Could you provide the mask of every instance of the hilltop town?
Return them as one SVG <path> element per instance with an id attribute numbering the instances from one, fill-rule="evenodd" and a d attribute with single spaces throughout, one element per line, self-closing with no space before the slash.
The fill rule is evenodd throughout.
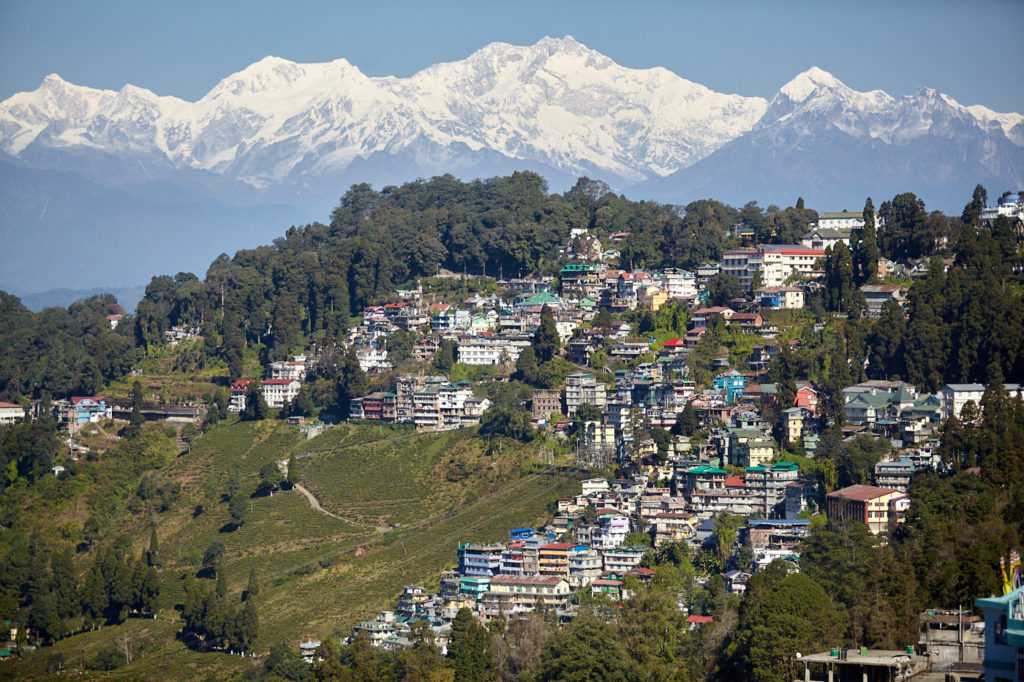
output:
<path id="1" fill-rule="evenodd" d="M 368 187 L 350 189 L 328 225 L 293 228 L 274 246 L 217 259 L 203 281 L 191 274 L 154 278 L 134 316 L 102 296 L 68 310 L 90 350 L 63 349 L 76 371 L 60 376 L 40 360 L 7 363 L 0 423 L 9 424 L 4 455 L 11 476 L 5 494 L 28 510 L 41 508 L 33 486 L 59 486 L 68 505 L 114 466 L 120 491 L 105 503 L 88 493 L 89 522 L 65 529 L 49 554 L 32 554 L 27 537 L 10 546 L 57 572 L 58 545 L 74 538 L 81 556 L 65 560 L 94 576 L 96 593 L 63 595 L 55 577 L 46 589 L 63 609 L 47 612 L 12 567 L 8 581 L 14 655 L 88 629 L 176 610 L 177 638 L 191 650 L 270 654 L 262 674 L 333 679 L 324 669 L 369 655 L 467 677 L 467 637 L 491 641 L 478 663 L 498 677 L 559 679 L 563 670 L 595 661 L 564 661 L 563 637 L 626 636 L 631 619 L 662 618 L 674 644 L 628 665 L 697 678 L 888 675 L 895 679 L 946 673 L 974 680 L 1011 654 L 990 623 L 1016 607 L 998 563 L 1021 539 L 1021 434 L 1024 429 L 1024 313 L 1020 293 L 1024 198 L 1007 193 L 990 209 L 982 187 L 959 219 L 930 214 L 909 194 L 857 212 L 746 206 L 740 211 L 707 200 L 679 210 L 633 204 L 586 183 L 549 203 L 578 201 L 592 217 L 533 236 L 517 228 L 479 254 L 481 269 L 456 271 L 456 227 L 419 246 L 448 254 L 411 265 L 368 238 L 378 209 L 396 232 L 407 228 L 386 203 L 446 189 L 481 201 L 495 194 L 514 206 L 543 189 L 526 175 L 455 190 L 445 177 L 371 197 Z M 406 460 L 382 454 L 391 468 L 417 457 L 418 443 L 460 442 L 473 461 L 453 455 L 422 480 L 512 489 L 514 476 L 571 476 L 574 494 L 549 497 L 543 519 L 515 516 L 462 489 L 440 516 L 480 503 L 505 531 L 438 538 L 445 567 L 365 613 L 350 631 L 294 630 L 287 642 L 267 641 L 259 630 L 257 569 L 227 585 L 220 539 L 166 567 L 157 549 L 184 494 L 197 501 L 191 519 L 219 518 L 221 536 L 242 533 L 259 517 L 252 500 L 300 499 L 304 514 L 362 528 L 358 557 L 417 535 L 407 516 L 363 514 L 327 486 L 341 475 L 357 483 L 379 451 L 409 442 Z M 36 358 L 30 338 L 55 343 L 74 326 L 52 312 L 18 318 L 28 331 L 12 336 L 12 357 Z M 201 492 L 188 459 L 195 445 L 211 468 L 223 457 L 226 490 Z M 526 644 L 508 639 L 525 627 L 550 628 L 527 662 Z M 237 452 L 221 433 L 248 423 L 253 442 Z M 765 618 L 783 621 L 764 654 L 754 642 Z M 101 586 L 123 569 L 133 587 L 119 592 Z M 344 451 L 351 468 L 326 474 L 333 456 Z M 330 572 L 339 554 L 299 566 Z M 249 545 L 232 550 L 239 563 L 260 550 Z M 282 586 L 301 573 L 292 567 L 275 575 Z M 483 244 L 490 228 L 467 218 Z M 114 540 L 120 523 L 140 537 Z M 978 548 L 965 541 L 973 532 L 986 538 Z M 645 219 L 609 219 L 612 210 Z M 419 441 L 448 434 L 463 441 Z"/>

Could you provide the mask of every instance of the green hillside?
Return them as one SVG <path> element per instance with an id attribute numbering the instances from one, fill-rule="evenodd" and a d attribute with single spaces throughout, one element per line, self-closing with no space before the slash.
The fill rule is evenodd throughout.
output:
<path id="1" fill-rule="evenodd" d="M 573 475 L 543 470 L 534 463 L 538 445 L 483 441 L 471 430 L 419 436 L 408 430 L 366 425 L 340 425 L 309 441 L 297 429 L 276 421 L 225 424 L 205 435 L 161 472 L 162 477 L 182 484 L 180 497 L 168 510 L 153 517 L 140 511 L 124 519 L 118 530 L 132 538 L 136 554 L 148 546 L 152 517 L 157 523 L 163 579 L 158 620 L 137 620 L 74 636 L 30 654 L 24 661 L 0 665 L 0 675 L 33 676 L 44 674 L 47 659 L 59 651 L 70 664 L 91 657 L 127 632 L 133 633 L 139 650 L 133 663 L 112 672 L 131 676 L 192 677 L 246 665 L 241 659 L 223 654 L 192 652 L 173 639 L 181 623 L 174 608 L 183 598 L 182 578 L 199 570 L 204 551 L 213 542 L 224 543 L 222 568 L 231 594 L 241 594 L 254 567 L 263 588 L 259 595 L 260 633 L 256 651 L 266 651 L 275 641 L 296 645 L 301 638 L 347 634 L 352 625 L 391 605 L 404 584 L 416 583 L 436 586 L 440 571 L 454 564 L 458 542 L 470 539 L 488 541 L 501 539 L 509 528 L 543 522 L 553 499 L 576 493 L 579 483 Z M 226 498 L 232 485 L 246 493 L 256 490 L 262 465 L 287 460 L 295 454 L 300 481 L 324 507 L 317 511 L 298 488 L 249 498 L 250 516 L 233 531 Z"/>

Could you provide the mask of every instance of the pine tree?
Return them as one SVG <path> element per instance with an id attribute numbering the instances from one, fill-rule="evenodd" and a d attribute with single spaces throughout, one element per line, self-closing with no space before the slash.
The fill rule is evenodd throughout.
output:
<path id="1" fill-rule="evenodd" d="M 266 419 L 270 416 L 270 410 L 263 396 L 261 385 L 258 381 L 251 381 L 247 390 L 245 407 L 240 414 L 240 418 L 244 421 L 258 421 Z"/>
<path id="2" fill-rule="evenodd" d="M 244 605 L 237 613 L 234 624 L 233 644 L 242 651 L 250 651 L 257 638 L 259 631 L 259 619 L 255 600 L 247 599 Z"/>
<path id="3" fill-rule="evenodd" d="M 688 401 L 682 412 L 677 414 L 675 423 L 672 428 L 672 434 L 677 435 L 691 436 L 697 431 L 697 425 L 695 413 L 692 402 Z"/>
<path id="4" fill-rule="evenodd" d="M 56 599 L 55 606 L 58 616 L 63 619 L 72 618 L 80 613 L 81 609 L 76 591 L 76 575 L 70 548 L 66 547 L 52 553 L 50 558 L 51 566 L 53 587 Z"/>
<path id="5" fill-rule="evenodd" d="M 291 486 L 296 485 L 299 481 L 299 476 L 297 464 L 297 461 L 294 454 L 292 454 L 289 459 L 287 467 L 287 483 Z"/>
<path id="6" fill-rule="evenodd" d="M 360 367 L 354 348 L 349 348 L 345 354 L 337 384 L 338 407 L 341 412 L 341 417 L 347 419 L 349 414 L 352 399 L 366 394 L 369 389 L 369 382 L 364 371 Z"/>
<path id="7" fill-rule="evenodd" d="M 126 432 L 127 438 L 136 438 L 141 432 L 141 427 L 144 422 L 144 418 L 141 412 L 143 400 L 143 389 L 140 381 L 134 381 L 132 388 L 132 406 L 129 424 Z"/>
<path id="8" fill-rule="evenodd" d="M 448 647 L 447 658 L 455 665 L 455 679 L 470 682 L 480 682 L 490 679 L 493 673 L 493 659 L 490 649 L 488 631 L 478 624 L 467 607 L 462 607 L 453 622 Z"/>
<path id="9" fill-rule="evenodd" d="M 151 535 L 149 544 L 149 548 L 146 555 L 146 562 L 150 567 L 158 566 L 160 562 L 159 557 L 159 546 L 158 537 L 155 525 L 151 529 Z"/>
<path id="10" fill-rule="evenodd" d="M 246 601 L 260 593 L 260 586 L 257 575 L 256 567 L 251 568 L 247 583 L 245 594 Z"/>
<path id="11" fill-rule="evenodd" d="M 863 210 L 864 228 L 861 238 L 858 242 L 854 255 L 855 276 L 857 286 L 877 282 L 877 265 L 880 256 L 877 243 L 877 234 L 875 220 L 875 212 L 872 200 L 868 197 Z"/>
<path id="12" fill-rule="evenodd" d="M 218 598 L 221 599 L 226 598 L 228 589 L 226 581 L 226 573 L 222 570 L 218 570 L 215 586 L 215 593 Z"/>
<path id="13" fill-rule="evenodd" d="M 550 308 L 545 304 L 541 310 L 539 326 L 535 333 L 533 340 L 533 348 L 539 362 L 543 363 L 549 361 L 557 355 L 560 345 L 560 338 L 557 331 L 553 314 Z"/>
<path id="14" fill-rule="evenodd" d="M 98 561 L 96 561 L 88 572 L 81 592 L 81 602 L 88 619 L 92 621 L 97 621 L 102 619 L 109 604 L 106 587 L 103 575 Z"/>

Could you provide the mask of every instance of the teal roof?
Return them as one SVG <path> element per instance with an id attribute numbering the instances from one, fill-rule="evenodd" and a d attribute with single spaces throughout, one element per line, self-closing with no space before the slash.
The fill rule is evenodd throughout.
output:
<path id="1" fill-rule="evenodd" d="M 797 463 L 791 462 L 780 462 L 773 465 L 773 468 L 777 470 L 798 470 L 798 466 Z"/>
<path id="2" fill-rule="evenodd" d="M 560 299 L 548 292 L 540 292 L 524 299 L 522 304 L 531 305 L 550 303 L 559 303 Z"/>
<path id="3" fill-rule="evenodd" d="M 727 474 L 727 471 L 706 465 L 701 465 L 688 469 L 685 473 L 704 474 Z"/>
<path id="4" fill-rule="evenodd" d="M 892 397 L 892 402 L 912 402 L 915 400 L 914 396 L 905 386 L 901 386 L 900 388 Z"/>

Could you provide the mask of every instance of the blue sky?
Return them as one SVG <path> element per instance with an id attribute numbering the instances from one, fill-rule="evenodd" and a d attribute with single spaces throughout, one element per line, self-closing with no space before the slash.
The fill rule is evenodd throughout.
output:
<path id="1" fill-rule="evenodd" d="M 368 75 L 406 76 L 435 62 L 461 59 L 491 41 L 531 44 L 545 35 L 568 35 L 628 67 L 661 66 L 718 91 L 769 97 L 796 74 L 816 64 L 859 91 L 879 88 L 897 96 L 924 86 L 936 88 L 965 104 L 983 104 L 995 110 L 1024 112 L 1024 53 L 1018 40 L 1024 29 L 1024 3 L 1020 0 L 954 1 L 946 0 L 830 1 L 762 0 L 758 2 L 618 0 L 485 2 L 289 2 L 197 2 L 0 0 L 0 99 L 37 86 L 52 71 L 75 83 L 114 90 L 129 82 L 161 94 L 197 100 L 222 78 L 269 54 L 301 62 L 324 61 L 344 57 Z"/>

